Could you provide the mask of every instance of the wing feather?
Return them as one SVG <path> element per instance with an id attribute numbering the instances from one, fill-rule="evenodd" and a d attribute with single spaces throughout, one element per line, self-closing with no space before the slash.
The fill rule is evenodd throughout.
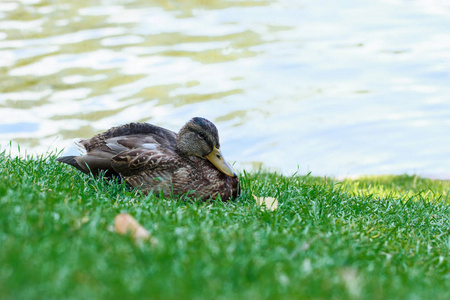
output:
<path id="1" fill-rule="evenodd" d="M 175 170 L 178 165 L 178 160 L 171 150 L 160 147 L 156 147 L 155 151 L 144 148 L 141 148 L 124 151 L 118 154 L 111 159 L 111 166 L 115 171 L 124 176 L 131 176 L 136 175 L 145 171 L 156 172 L 159 170 Z"/>

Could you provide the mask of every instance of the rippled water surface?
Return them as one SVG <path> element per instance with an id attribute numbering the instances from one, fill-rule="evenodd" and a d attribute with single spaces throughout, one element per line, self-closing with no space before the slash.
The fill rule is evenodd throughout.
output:
<path id="1" fill-rule="evenodd" d="M 150 122 L 176 131 L 192 116 L 203 116 L 214 122 L 220 131 L 223 152 L 228 160 L 236 163 L 237 168 L 251 170 L 261 166 L 289 174 L 298 170 L 302 174 L 345 176 L 362 174 L 411 173 L 435 177 L 450 178 L 450 5 L 448 1 L 404 0 L 379 1 L 225 0 L 169 0 L 165 1 L 99 0 L 31 0 L 9 1 L 1 0 L 0 8 L 0 142 L 3 149 L 8 149 L 12 140 L 13 153 L 19 144 L 22 152 L 41 153 L 58 148 L 70 153 L 72 140 L 77 137 L 89 137 L 112 126 L 129 122 Z"/>

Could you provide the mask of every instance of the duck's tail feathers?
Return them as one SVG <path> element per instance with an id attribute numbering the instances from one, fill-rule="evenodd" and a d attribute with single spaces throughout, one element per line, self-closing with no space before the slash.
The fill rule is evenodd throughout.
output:
<path id="1" fill-rule="evenodd" d="M 76 159 L 76 156 L 64 156 L 56 159 L 56 161 L 57 161 L 68 164 L 69 165 L 73 166 L 79 170 L 85 173 L 87 173 L 86 170 L 81 167 L 78 163 Z"/>
<path id="2" fill-rule="evenodd" d="M 56 161 L 68 164 L 76 168 L 82 172 L 86 174 L 92 174 L 96 176 L 100 174 L 104 174 L 101 175 L 109 178 L 113 178 L 120 175 L 113 169 L 111 167 L 110 163 L 110 159 L 106 158 L 101 158 L 88 155 L 83 156 L 65 156 L 57 158 Z"/>
<path id="3" fill-rule="evenodd" d="M 75 159 L 76 156 L 63 156 L 58 158 L 55 160 L 61 162 L 77 167 L 78 165 L 78 164 Z"/>

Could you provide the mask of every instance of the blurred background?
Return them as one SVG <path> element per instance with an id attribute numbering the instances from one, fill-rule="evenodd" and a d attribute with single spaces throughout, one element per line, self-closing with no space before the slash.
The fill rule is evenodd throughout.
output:
<path id="1" fill-rule="evenodd" d="M 223 154 L 239 170 L 269 169 L 289 175 L 293 173 L 343 177 L 367 174 L 415 174 L 435 178 L 450 178 L 450 2 L 443 0 L 376 0 L 372 1 L 298 0 L 74 0 L 1 0 L 0 5 L 0 148 L 7 151 L 36 154 L 63 148 L 65 153 L 75 153 L 71 142 L 78 137 L 89 137 L 110 127 L 130 122 L 149 122 L 177 131 L 190 117 L 203 116 L 214 122 L 219 130 Z"/>

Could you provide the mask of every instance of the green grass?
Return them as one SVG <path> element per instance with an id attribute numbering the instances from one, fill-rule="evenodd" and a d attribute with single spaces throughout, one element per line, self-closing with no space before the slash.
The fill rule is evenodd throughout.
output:
<path id="1" fill-rule="evenodd" d="M 81 174 L 68 166 L 54 162 L 54 155 L 32 159 L 13 158 L 4 153 L 0 155 L 0 299 L 278 299 L 450 299 L 450 229 L 449 182 L 406 176 L 371 177 L 340 182 L 327 178 L 315 178 L 310 176 L 286 177 L 272 173 L 241 173 L 243 195 L 231 203 L 212 202 L 204 203 L 137 195 L 122 184 L 108 182 Z M 146 243 L 137 246 L 130 238 L 109 231 L 115 216 L 121 212 L 129 212 L 160 241 L 156 246 Z M 280 207 L 275 211 L 260 210 L 251 195 L 278 197 Z"/>

